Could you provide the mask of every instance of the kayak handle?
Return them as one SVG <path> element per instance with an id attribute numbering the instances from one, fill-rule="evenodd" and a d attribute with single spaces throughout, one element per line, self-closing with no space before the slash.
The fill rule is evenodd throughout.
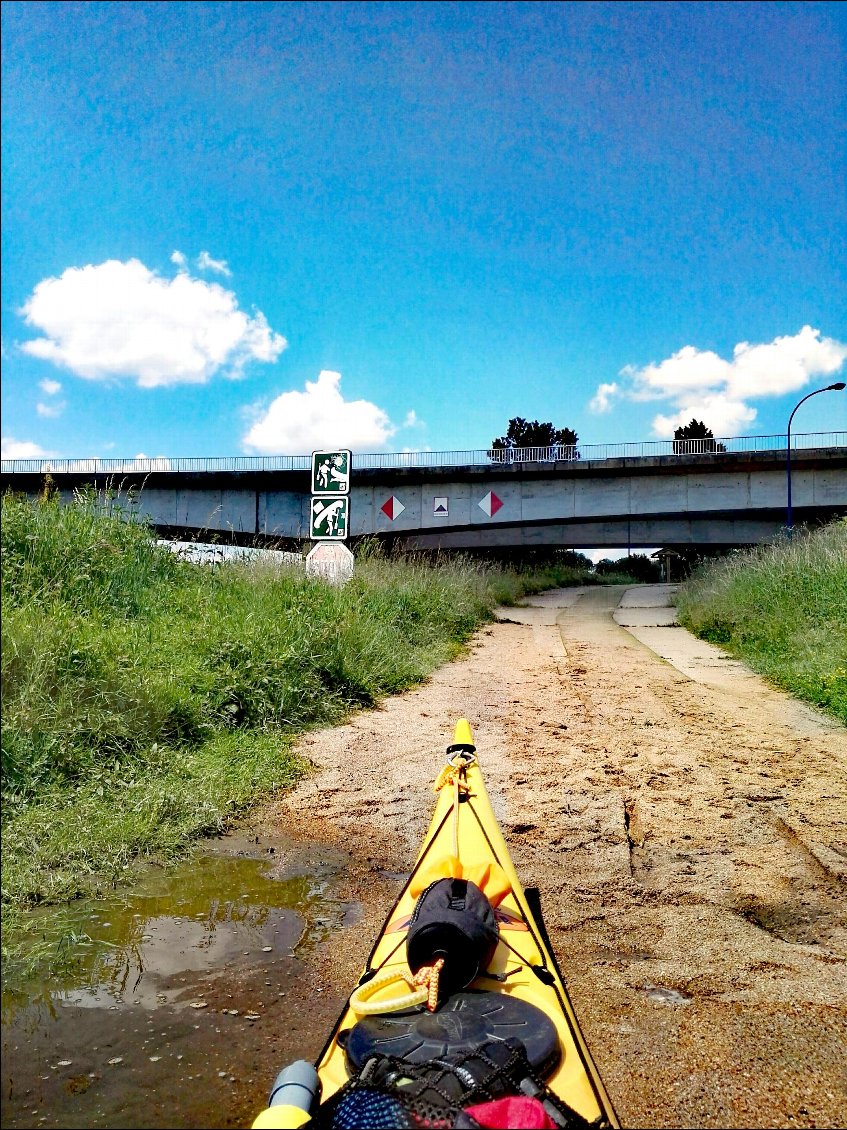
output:
<path id="1" fill-rule="evenodd" d="M 412 991 L 408 991 L 408 983 L 402 971 L 395 969 L 386 969 L 355 989 L 349 1000 L 349 1005 L 357 1016 L 378 1015 L 390 1012 L 406 1010 L 427 1002 L 429 994 L 427 986 L 422 986 Z M 402 983 L 407 992 L 397 997 L 386 1000 L 375 1001 L 371 999 L 380 989 L 395 982 Z"/>
<path id="2" fill-rule="evenodd" d="M 453 742 L 446 748 L 447 762 L 451 767 L 462 769 L 469 767 L 476 761 L 476 747 L 473 740 L 473 733 L 468 719 L 460 718 L 456 724 L 453 737 Z"/>
<path id="3" fill-rule="evenodd" d="M 448 747 L 447 752 L 447 762 L 451 767 L 458 768 L 466 768 L 472 765 L 476 762 L 475 750 L 476 746 L 455 744 Z"/>

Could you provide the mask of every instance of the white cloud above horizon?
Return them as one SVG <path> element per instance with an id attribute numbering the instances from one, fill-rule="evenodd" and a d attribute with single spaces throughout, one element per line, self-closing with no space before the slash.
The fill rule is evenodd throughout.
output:
<path id="1" fill-rule="evenodd" d="M 195 267 L 201 271 L 210 271 L 221 274 L 227 277 L 232 277 L 232 272 L 226 260 L 213 258 L 208 251 L 202 250 L 195 260 Z M 178 249 L 171 254 L 170 259 L 178 268 L 182 272 L 188 272 L 188 257 Z"/>
<path id="2" fill-rule="evenodd" d="M 40 400 L 36 405 L 36 413 L 40 418 L 54 419 L 59 417 L 67 406 L 67 402 L 52 400 L 48 403 Z M 58 395 L 62 388 L 61 382 L 47 378 L 39 381 L 39 387 L 46 397 L 52 398 Z"/>
<path id="3" fill-rule="evenodd" d="M 161 470 L 170 470 L 172 466 L 172 460 L 165 456 L 148 456 L 143 452 L 139 452 L 135 456 L 116 459 L 110 456 L 98 455 L 81 456 L 76 458 L 58 457 L 54 456 L 61 465 L 63 471 L 73 471 L 90 472 L 93 464 L 106 464 L 110 473 L 138 472 L 145 472 Z M 115 444 L 105 444 L 106 449 L 112 448 Z"/>
<path id="4" fill-rule="evenodd" d="M 196 261 L 196 265 L 199 270 L 210 270 L 228 277 L 232 277 L 232 272 L 225 260 L 215 260 L 206 250 L 201 251 Z"/>
<path id="5" fill-rule="evenodd" d="M 20 312 L 27 324 L 46 335 L 23 343 L 22 351 L 66 369 L 85 380 L 102 381 L 128 377 L 144 388 L 206 383 L 216 375 L 239 379 L 250 362 L 272 363 L 288 345 L 284 337 L 272 330 L 260 310 L 249 316 L 239 308 L 236 295 L 219 284 L 194 278 L 184 268 L 185 257 L 175 251 L 171 258 L 180 269 L 174 278 L 163 278 L 136 259 L 66 269 L 61 276 L 40 281 Z"/>
<path id="6" fill-rule="evenodd" d="M 30 441 L 22 441 L 10 436 L 1 436 L 0 441 L 0 459 L 30 459 L 54 457 L 55 453 L 45 450 L 35 443 Z"/>
<path id="7" fill-rule="evenodd" d="M 611 409 L 614 400 L 619 392 L 619 385 L 615 382 L 609 383 L 601 383 L 589 404 L 589 407 L 592 412 L 599 414 L 605 413 Z"/>
<path id="8" fill-rule="evenodd" d="M 42 418 L 53 419 L 60 417 L 67 405 L 65 401 L 47 403 L 39 401 L 36 405 L 36 411 L 38 416 Z"/>
<path id="9" fill-rule="evenodd" d="M 170 470 L 172 466 L 172 460 L 165 456 L 157 456 L 151 457 L 142 452 L 140 452 L 130 459 L 121 460 L 121 470 L 126 471 L 139 471 Z"/>
<path id="10" fill-rule="evenodd" d="M 44 449 L 34 442 L 19 440 L 11 436 L 3 436 L 0 440 L 0 458 L 5 460 L 24 459 L 35 459 L 54 460 L 61 462 L 62 470 L 75 470 L 86 471 L 91 469 L 91 464 L 108 457 L 93 455 L 70 459 L 54 451 Z M 172 465 L 171 459 L 165 456 L 149 456 L 141 452 L 132 457 L 110 463 L 110 471 L 138 471 L 169 470 Z M 113 448 L 115 443 L 107 443 L 105 448 Z"/>
<path id="11" fill-rule="evenodd" d="M 323 369 L 315 382 L 306 381 L 304 391 L 290 391 L 280 394 L 266 407 L 253 410 L 253 422 L 241 441 L 244 451 L 253 454 L 307 454 L 314 450 L 339 447 L 361 452 L 376 452 L 384 449 L 399 429 L 384 410 L 368 400 L 346 401 L 341 392 L 341 373 Z M 412 409 L 406 416 L 401 427 L 419 426 L 420 422 Z"/>
<path id="12" fill-rule="evenodd" d="M 675 428 L 695 418 L 703 420 L 717 436 L 738 436 L 754 422 L 758 411 L 748 401 L 800 391 L 813 379 L 830 377 L 839 371 L 847 358 L 847 344 L 821 336 L 820 330 L 805 325 L 796 335 L 778 337 L 768 343 L 739 342 L 734 348 L 731 361 L 687 344 L 666 360 L 641 367 L 627 366 L 620 372 L 621 382 L 601 383 L 589 405 L 591 412 L 600 413 L 611 411 L 616 401 L 623 399 L 636 402 L 665 401 L 673 411 L 657 413 L 652 422 L 653 433 L 660 438 L 672 438 Z"/>

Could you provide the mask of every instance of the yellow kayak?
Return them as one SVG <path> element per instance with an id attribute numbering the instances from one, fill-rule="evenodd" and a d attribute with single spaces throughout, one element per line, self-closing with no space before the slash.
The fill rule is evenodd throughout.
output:
<path id="1" fill-rule="evenodd" d="M 281 1073 L 268 1106 L 253 1123 L 255 1128 L 358 1125 L 355 1116 L 336 1110 L 351 1088 L 363 1088 L 368 1080 L 352 1082 L 360 1073 L 388 1079 L 396 1096 L 404 1086 L 430 1100 L 443 1094 L 464 1110 L 484 1110 L 472 1102 L 500 1095 L 508 1086 L 507 1076 L 519 1082 L 521 1094 L 545 1105 L 554 1126 L 619 1127 L 619 1123 L 586 1044 L 541 921 L 536 891 L 527 895 L 517 875 L 491 805 L 477 761 L 470 723 L 459 720 L 446 764 L 435 784 L 438 797 L 432 820 L 413 869 L 374 946 L 366 967 L 314 1068 L 301 1062 L 301 1075 Z M 474 1121 L 438 1121 L 421 1098 L 407 1121 L 379 1121 L 362 1114 L 361 1125 L 479 1125 Z M 487 1064 L 488 1077 L 480 1082 L 480 1063 Z M 425 1108 L 431 1121 L 414 1121 Z M 326 1114 L 335 1103 L 336 1122 Z M 459 1081 L 471 1077 L 465 1092 Z"/>

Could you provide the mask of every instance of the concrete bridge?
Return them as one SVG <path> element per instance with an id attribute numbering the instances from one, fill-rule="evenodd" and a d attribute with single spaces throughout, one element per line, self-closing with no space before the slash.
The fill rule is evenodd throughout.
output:
<path id="1" fill-rule="evenodd" d="M 777 534 L 786 522 L 786 455 L 784 437 L 745 437 L 741 440 L 700 441 L 701 450 L 657 444 L 630 445 L 636 453 L 612 449 L 532 449 L 513 452 L 463 452 L 354 456 L 350 496 L 350 536 L 376 535 L 415 548 L 587 547 L 731 546 L 755 543 Z M 46 474 L 65 496 L 84 485 L 119 488 L 132 498 L 131 507 L 167 535 L 217 537 L 239 543 L 309 539 L 310 478 L 308 457 L 279 457 L 274 460 L 182 460 L 36 461 L 4 461 L 0 478 L 1 486 L 34 494 L 43 488 Z M 791 450 L 794 524 L 816 524 L 847 513 L 847 433 L 829 433 L 823 436 L 798 436 Z"/>

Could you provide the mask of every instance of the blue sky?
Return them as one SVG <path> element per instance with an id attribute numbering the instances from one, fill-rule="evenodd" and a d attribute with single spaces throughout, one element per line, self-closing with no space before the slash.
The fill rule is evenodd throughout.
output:
<path id="1" fill-rule="evenodd" d="M 845 376 L 845 6 L 829 3 L 39 3 L 3 3 L 2 426 L 4 455 L 167 456 L 296 453 L 343 444 L 361 451 L 484 448 L 517 414 L 575 428 L 584 444 L 670 436 L 676 421 L 702 417 L 720 435 L 783 433 L 789 411 L 804 393 Z M 847 429 L 847 392 L 809 400 L 795 419 L 796 431 Z"/>

